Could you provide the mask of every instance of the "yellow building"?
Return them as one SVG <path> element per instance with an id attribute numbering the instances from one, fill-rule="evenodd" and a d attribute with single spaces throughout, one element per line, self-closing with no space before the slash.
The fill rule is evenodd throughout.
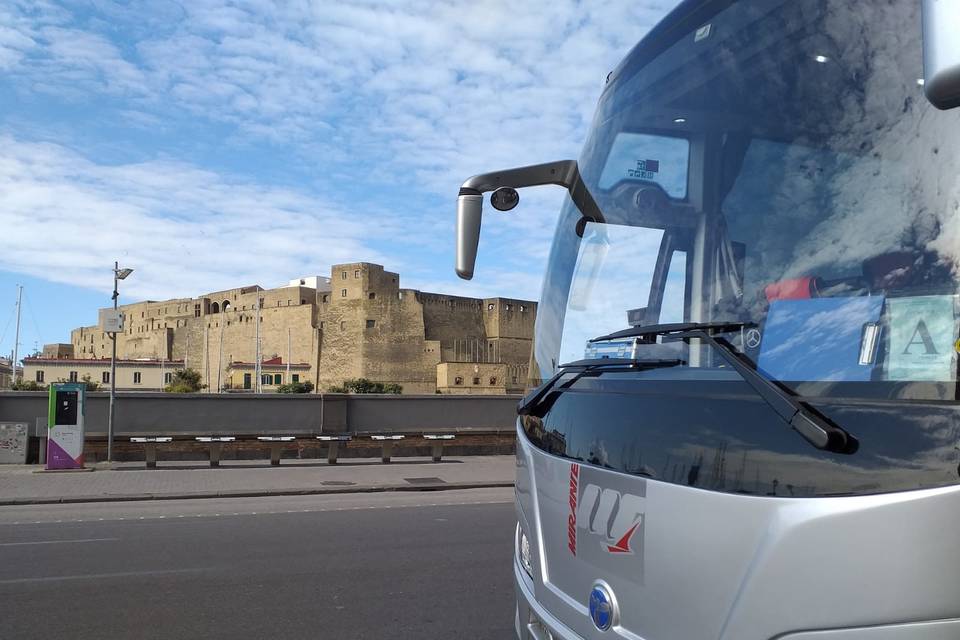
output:
<path id="1" fill-rule="evenodd" d="M 59 382 L 82 382 L 87 381 L 99 384 L 104 389 L 108 389 L 110 385 L 111 362 L 109 358 L 103 359 L 52 358 L 41 356 L 24 358 L 24 380 L 36 382 L 43 385 Z M 139 360 L 124 360 L 118 359 L 116 363 L 116 390 L 121 391 L 162 391 L 164 386 L 170 383 L 173 373 L 184 366 L 182 361 Z"/>
<path id="2" fill-rule="evenodd" d="M 275 391 L 280 385 L 309 381 L 310 364 L 306 363 L 291 363 L 288 368 L 281 357 L 277 357 L 269 360 L 263 361 L 260 369 L 261 389 L 266 392 Z M 227 371 L 227 383 L 221 388 L 225 391 L 250 391 L 256 388 L 256 365 L 252 362 L 231 362 Z"/>
<path id="3" fill-rule="evenodd" d="M 117 335 L 117 356 L 126 360 L 176 360 L 199 372 L 210 391 L 240 391 L 256 389 L 256 362 L 259 354 L 262 384 L 271 375 L 267 391 L 277 386 L 276 379 L 288 382 L 286 362 L 292 363 L 288 377 L 311 382 L 322 390 L 356 377 L 401 385 L 405 393 L 456 393 L 521 392 L 526 382 L 536 313 L 536 302 L 504 298 L 476 299 L 400 288 L 400 275 L 375 264 L 361 262 L 333 265 L 329 277 L 313 276 L 290 281 L 289 286 L 267 289 L 254 285 L 219 291 L 192 298 L 141 302 L 120 306 L 125 318 L 124 331 Z M 82 360 L 110 358 L 111 338 L 95 325 L 72 330 L 70 345 L 50 345 L 51 355 Z M 484 373 L 482 380 L 496 379 L 496 385 L 457 384 L 450 367 L 439 368 L 443 364 L 502 365 L 495 373 Z"/>

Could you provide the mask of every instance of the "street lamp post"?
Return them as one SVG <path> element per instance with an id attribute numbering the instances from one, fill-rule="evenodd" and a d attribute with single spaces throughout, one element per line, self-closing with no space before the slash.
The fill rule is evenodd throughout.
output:
<path id="1" fill-rule="evenodd" d="M 115 391 L 116 389 L 116 332 L 111 333 L 112 346 L 110 384 L 109 410 L 108 415 L 108 428 L 107 461 L 112 463 L 112 454 L 114 434 L 113 424 L 114 420 Z M 116 261 L 113 270 L 114 277 L 112 298 L 114 311 L 116 312 L 118 307 L 118 281 L 127 278 L 134 270 L 127 268 L 120 269 Z"/>

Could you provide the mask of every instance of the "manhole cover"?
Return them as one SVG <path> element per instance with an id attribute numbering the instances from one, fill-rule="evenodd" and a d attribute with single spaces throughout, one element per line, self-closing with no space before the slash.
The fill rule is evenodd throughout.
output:
<path id="1" fill-rule="evenodd" d="M 346 481 L 335 481 L 329 480 L 331 481 L 322 481 L 321 484 L 328 486 L 349 486 L 357 483 Z"/>
<path id="2" fill-rule="evenodd" d="M 414 477 L 412 478 L 404 478 L 404 480 L 411 484 L 441 484 L 446 482 L 438 477 Z"/>

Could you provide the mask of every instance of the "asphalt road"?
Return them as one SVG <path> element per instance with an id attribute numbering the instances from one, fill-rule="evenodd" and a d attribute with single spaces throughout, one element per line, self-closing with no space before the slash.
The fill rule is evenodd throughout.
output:
<path id="1" fill-rule="evenodd" d="M 511 554 L 515 519 L 510 488 L 484 490 L 27 506 L 0 508 L 0 637 L 7 639 L 65 637 L 80 639 L 147 638 L 391 638 L 510 638 L 512 633 L 513 609 Z"/>

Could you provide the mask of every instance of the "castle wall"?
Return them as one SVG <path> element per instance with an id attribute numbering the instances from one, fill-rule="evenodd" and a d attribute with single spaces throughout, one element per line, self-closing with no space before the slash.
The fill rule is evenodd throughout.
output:
<path id="1" fill-rule="evenodd" d="M 445 362 L 504 364 L 496 388 L 511 387 L 512 371 L 529 363 L 536 306 L 533 302 L 498 298 L 484 300 L 401 289 L 399 274 L 370 263 L 349 263 L 332 266 L 328 290 L 295 285 L 266 290 L 256 286 L 239 287 L 192 298 L 140 302 L 120 306 L 125 315 L 125 331 L 117 335 L 117 356 L 122 359 L 184 360 L 185 366 L 198 371 L 211 390 L 230 386 L 229 363 L 255 363 L 258 303 L 262 360 L 280 357 L 285 362 L 308 365 L 298 373 L 299 379 L 326 388 L 359 377 L 400 384 L 406 393 L 432 393 L 438 389 L 438 365 Z M 71 343 L 75 358 L 95 359 L 110 358 L 111 338 L 94 325 L 72 330 Z"/>

